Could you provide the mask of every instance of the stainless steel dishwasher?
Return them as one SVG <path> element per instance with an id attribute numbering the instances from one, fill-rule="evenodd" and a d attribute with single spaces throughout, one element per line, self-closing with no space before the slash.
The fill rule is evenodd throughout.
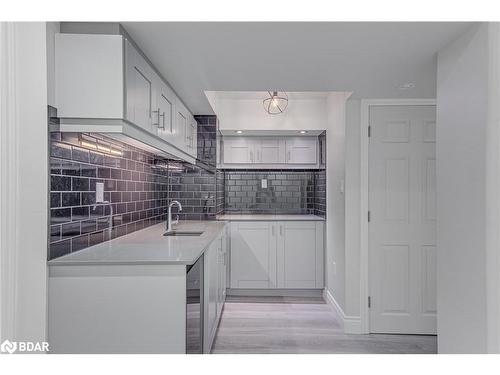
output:
<path id="1" fill-rule="evenodd" d="M 186 290 L 186 354 L 203 354 L 203 282 L 204 267 L 203 254 L 193 265 L 187 267 Z"/>

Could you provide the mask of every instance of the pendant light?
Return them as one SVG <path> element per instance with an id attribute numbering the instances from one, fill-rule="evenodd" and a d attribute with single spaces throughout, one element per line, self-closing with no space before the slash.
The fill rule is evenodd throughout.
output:
<path id="1" fill-rule="evenodd" d="M 267 113 L 272 115 L 279 114 L 283 113 L 286 108 L 288 104 L 288 95 L 284 92 L 272 91 L 268 91 L 269 97 L 263 100 L 264 109 L 265 109 Z"/>

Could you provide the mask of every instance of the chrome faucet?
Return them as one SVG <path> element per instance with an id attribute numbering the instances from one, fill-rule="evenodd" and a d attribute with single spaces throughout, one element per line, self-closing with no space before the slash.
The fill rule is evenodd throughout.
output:
<path id="1" fill-rule="evenodd" d="M 177 214 L 177 217 L 175 221 L 173 223 L 172 220 L 171 210 L 174 205 L 177 205 L 180 213 L 182 210 L 182 206 L 180 202 L 176 200 L 174 200 L 169 204 L 168 209 L 167 223 L 167 227 L 166 231 L 167 233 L 172 231 L 172 225 L 174 224 L 178 224 L 179 220 L 179 216 Z"/>

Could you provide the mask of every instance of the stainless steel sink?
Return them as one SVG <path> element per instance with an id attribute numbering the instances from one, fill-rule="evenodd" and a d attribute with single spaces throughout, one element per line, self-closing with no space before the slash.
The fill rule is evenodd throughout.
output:
<path id="1" fill-rule="evenodd" d="M 172 232 L 168 232 L 164 233 L 164 236 L 199 236 L 203 234 L 205 232 L 195 231 L 170 231 Z"/>

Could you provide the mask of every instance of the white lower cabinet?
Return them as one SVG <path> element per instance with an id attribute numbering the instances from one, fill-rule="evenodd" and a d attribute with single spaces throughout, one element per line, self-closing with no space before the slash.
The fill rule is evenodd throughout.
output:
<path id="1" fill-rule="evenodd" d="M 204 253 L 204 300 L 203 349 L 204 353 L 210 353 L 213 342 L 216 334 L 222 311 L 226 295 L 227 256 L 225 243 L 226 241 L 226 232 L 225 228 L 221 233 L 212 243 L 208 249 Z"/>
<path id="2" fill-rule="evenodd" d="M 277 288 L 286 288 L 315 289 L 323 287 L 323 256 L 324 252 L 323 237 L 323 222 L 303 222 L 290 221 L 286 222 L 278 222 L 277 280 Z"/>
<path id="3" fill-rule="evenodd" d="M 231 222 L 231 288 L 237 288 L 264 289 L 276 287 L 276 222 Z"/>
<path id="4" fill-rule="evenodd" d="M 231 289 L 322 289 L 324 284 L 324 246 L 323 233 L 324 221 L 281 221 L 270 222 L 257 221 L 253 222 L 231 222 Z"/>

